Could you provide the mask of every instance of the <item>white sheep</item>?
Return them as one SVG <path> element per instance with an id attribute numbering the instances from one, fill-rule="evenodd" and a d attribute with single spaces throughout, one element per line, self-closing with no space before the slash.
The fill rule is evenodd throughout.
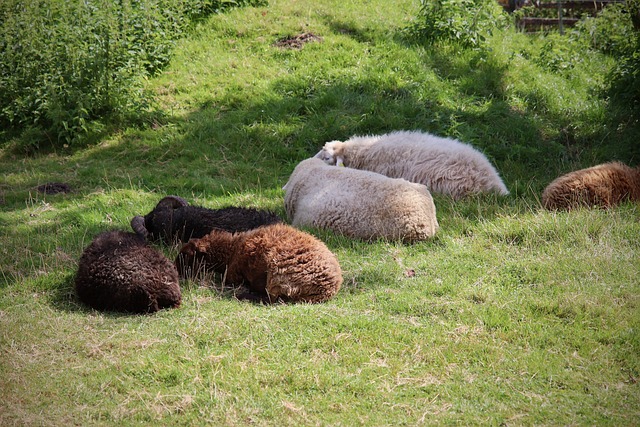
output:
<path id="1" fill-rule="evenodd" d="M 503 195 L 510 194 L 497 171 L 483 154 L 471 146 L 450 138 L 445 138 L 417 131 L 398 131 L 375 136 L 355 136 L 344 142 L 338 141 L 327 142 L 316 156 L 328 164 L 372 171 L 394 178 L 403 178 L 409 181 L 426 185 L 431 192 L 449 195 L 456 199 L 475 193 L 494 192 Z"/>
<path id="2" fill-rule="evenodd" d="M 373 172 L 330 166 L 315 157 L 299 162 L 285 186 L 285 205 L 287 216 L 294 226 L 308 226 L 332 230 L 347 236 L 367 240 L 382 238 L 407 242 L 419 241 L 434 236 L 438 228 L 434 203 L 430 193 L 424 185 L 409 182 L 403 179 L 393 179 Z"/>

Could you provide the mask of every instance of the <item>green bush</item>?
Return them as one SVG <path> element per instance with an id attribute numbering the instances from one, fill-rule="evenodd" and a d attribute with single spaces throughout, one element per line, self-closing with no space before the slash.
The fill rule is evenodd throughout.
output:
<path id="1" fill-rule="evenodd" d="M 417 21 L 412 28 L 412 34 L 422 41 L 430 43 L 445 41 L 455 42 L 464 47 L 477 47 L 481 46 L 494 29 L 508 25 L 508 19 L 500 5 L 495 0 L 421 0 L 421 5 Z"/>
<path id="2" fill-rule="evenodd" d="M 101 127 L 100 119 L 109 118 L 117 120 L 146 108 L 149 101 L 141 89 L 144 77 L 159 71 L 168 63 L 175 43 L 193 20 L 229 7 L 263 3 L 263 0 L 121 0 L 117 1 L 103 0 L 70 1 L 62 0 L 36 0 L 28 2 L 17 0 L 0 1 L 0 17 L 3 24 L 0 28 L 0 124 L 4 129 L 42 131 L 54 142 L 72 143 L 88 133 Z"/>
<path id="3" fill-rule="evenodd" d="M 640 108 L 640 23 L 636 23 L 640 14 L 640 0 L 629 0 L 624 3 L 609 5 L 595 18 L 586 19 L 578 23 L 576 35 L 580 40 L 586 40 L 590 46 L 616 58 L 617 64 L 609 77 L 612 95 L 618 98 L 629 108 L 636 109 Z"/>

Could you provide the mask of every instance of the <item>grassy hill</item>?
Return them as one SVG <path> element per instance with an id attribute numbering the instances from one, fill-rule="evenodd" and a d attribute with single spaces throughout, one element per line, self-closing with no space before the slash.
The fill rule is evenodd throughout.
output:
<path id="1" fill-rule="evenodd" d="M 547 212 L 539 204 L 540 191 L 559 174 L 611 160 L 640 163 L 640 127 L 636 111 L 610 93 L 610 79 L 617 60 L 568 37 L 518 34 L 512 30 L 497 30 L 482 47 L 464 49 L 446 42 L 423 46 L 407 36 L 407 27 L 418 18 L 418 3 L 411 1 L 269 1 L 269 6 L 234 10 L 202 20 L 177 46 L 168 68 L 145 83 L 156 99 L 158 111 L 146 115 L 143 124 L 112 129 L 95 142 L 24 155 L 16 138 L 0 142 L 0 425 L 406 425 L 478 424 L 501 425 L 637 425 L 640 418 L 640 206 L 629 203 L 612 210 L 583 209 L 570 213 Z M 315 154 L 326 141 L 400 129 L 419 129 L 471 143 L 492 159 L 511 192 L 509 197 L 479 196 L 458 202 L 434 195 L 440 229 L 435 239 L 417 244 L 354 241 L 322 230 L 310 230 L 336 253 L 344 271 L 344 289 L 324 305 L 255 305 L 239 301 L 217 281 L 183 282 L 183 307 L 146 317 L 94 312 L 75 300 L 73 280 L 81 250 L 103 229 L 128 229 L 132 216 L 149 212 L 162 196 L 175 193 L 196 204 L 214 208 L 231 204 L 272 209 L 284 216 L 282 187 L 298 161 Z M 48 182 L 63 182 L 72 192 L 46 196 L 35 188 Z M 298 48 L 280 47 L 281 42 L 302 34 L 318 36 Z M 179 248 L 160 248 L 172 259 Z"/>

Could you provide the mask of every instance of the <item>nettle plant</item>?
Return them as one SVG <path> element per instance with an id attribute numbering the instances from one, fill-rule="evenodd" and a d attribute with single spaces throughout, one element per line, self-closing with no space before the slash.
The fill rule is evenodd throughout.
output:
<path id="1" fill-rule="evenodd" d="M 41 133 L 55 145 L 61 143 L 74 143 L 87 134 L 100 129 L 102 119 L 120 119 L 136 115 L 148 108 L 151 98 L 142 91 L 144 78 L 158 72 L 169 62 L 175 44 L 194 20 L 230 7 L 263 4 L 262 0 L 229 1 L 221 0 L 122 0 L 115 2 L 104 0 L 73 2 L 62 0 L 48 0 L 24 2 L 19 0 L 3 0 L 0 4 L 0 84 L 0 126 L 37 135 Z"/>
<path id="2" fill-rule="evenodd" d="M 420 40 L 433 43 L 442 41 L 459 43 L 462 47 L 478 47 L 482 45 L 494 29 L 507 26 L 509 22 L 507 17 L 499 4 L 492 0 L 421 0 L 421 5 L 417 21 L 411 29 L 413 34 Z"/>

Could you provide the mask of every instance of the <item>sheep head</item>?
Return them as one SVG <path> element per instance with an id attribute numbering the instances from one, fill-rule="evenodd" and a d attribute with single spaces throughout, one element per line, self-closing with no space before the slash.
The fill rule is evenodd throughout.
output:
<path id="1" fill-rule="evenodd" d="M 176 259 L 175 264 L 181 277 L 197 276 L 206 271 L 214 271 L 223 274 L 230 259 L 232 259 L 237 241 L 234 234 L 221 230 L 214 229 L 211 233 L 202 238 L 192 239 L 182 247 Z"/>
<path id="2" fill-rule="evenodd" d="M 164 233 L 168 236 L 173 235 L 173 230 L 166 228 L 169 220 L 173 215 L 173 211 L 189 205 L 187 201 L 179 196 L 167 196 L 160 200 L 156 206 L 151 212 L 144 216 L 138 215 L 132 219 L 130 224 L 134 232 L 146 239 L 159 239 Z"/>
<path id="3" fill-rule="evenodd" d="M 201 239 L 192 239 L 182 247 L 176 258 L 175 263 L 176 267 L 181 278 L 195 277 L 202 273 L 204 268 L 206 252 L 199 241 Z"/>
<path id="4" fill-rule="evenodd" d="M 314 157 L 320 159 L 329 165 L 344 166 L 344 142 L 338 141 L 333 141 L 326 143 L 321 151 L 317 153 Z"/>
<path id="5" fill-rule="evenodd" d="M 167 196 L 160 200 L 156 206 L 154 210 L 167 208 L 174 209 L 190 205 L 186 200 L 178 196 L 170 195 L 172 196 Z"/>

